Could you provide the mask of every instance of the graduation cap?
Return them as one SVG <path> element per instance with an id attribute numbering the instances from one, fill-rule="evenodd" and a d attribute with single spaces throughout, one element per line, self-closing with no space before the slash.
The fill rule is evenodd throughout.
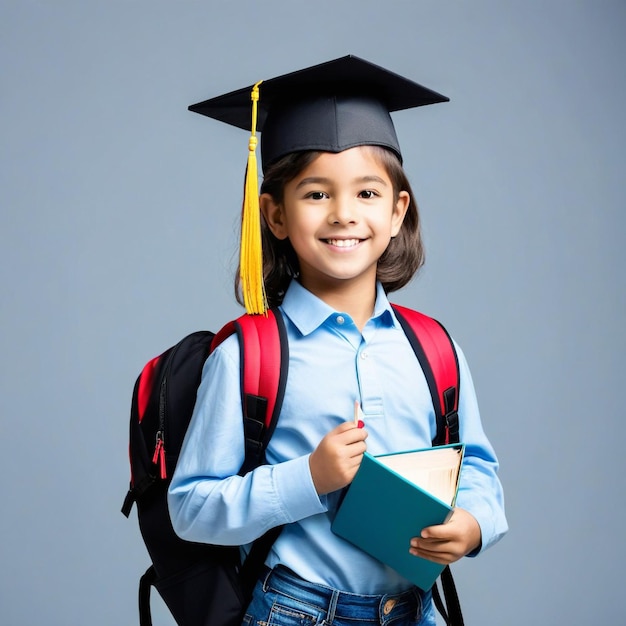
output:
<path id="1" fill-rule="evenodd" d="M 246 308 L 250 313 L 265 313 L 266 305 L 263 283 L 260 238 L 260 215 L 258 207 L 258 176 L 256 160 L 257 131 L 261 133 L 261 149 L 262 167 L 266 169 L 287 154 L 308 150 L 338 152 L 361 145 L 378 145 L 393 151 L 402 160 L 401 153 L 390 112 L 447 101 L 447 97 L 388 70 L 352 55 L 344 57 L 264 81 L 190 106 L 190 110 L 251 132 L 242 225 L 242 240 L 240 266 L 242 291 Z"/>

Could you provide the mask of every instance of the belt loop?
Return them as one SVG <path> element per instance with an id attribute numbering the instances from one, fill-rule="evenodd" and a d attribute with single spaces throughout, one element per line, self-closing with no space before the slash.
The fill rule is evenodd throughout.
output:
<path id="1" fill-rule="evenodd" d="M 267 572 L 264 578 L 263 583 L 263 591 L 265 594 L 268 590 L 269 580 L 273 572 L 273 570 L 269 568 L 267 568 Z"/>
<path id="2" fill-rule="evenodd" d="M 340 592 L 337 590 L 333 590 L 329 603 L 327 616 L 323 623 L 327 622 L 329 626 L 332 626 L 335 616 L 337 605 L 339 598 Z"/>

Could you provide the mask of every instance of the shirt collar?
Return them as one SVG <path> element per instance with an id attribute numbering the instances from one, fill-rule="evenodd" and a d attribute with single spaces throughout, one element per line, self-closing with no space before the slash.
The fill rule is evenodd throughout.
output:
<path id="1" fill-rule="evenodd" d="M 296 280 L 292 280 L 286 292 L 280 308 L 296 327 L 302 335 L 308 335 L 321 326 L 331 316 L 341 312 L 336 311 L 326 303 L 306 289 Z M 383 288 L 381 284 L 377 282 L 377 288 L 374 312 L 371 319 L 379 326 L 383 326 L 400 328 Z"/>

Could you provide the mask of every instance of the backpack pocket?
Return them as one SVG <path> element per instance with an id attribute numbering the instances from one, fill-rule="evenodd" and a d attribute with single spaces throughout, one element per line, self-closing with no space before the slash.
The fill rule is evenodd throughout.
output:
<path id="1" fill-rule="evenodd" d="M 157 579 L 154 585 L 179 626 L 239 626 L 246 606 L 244 596 L 235 565 L 228 563 L 211 563 L 203 562 L 192 566 L 167 577 Z"/>

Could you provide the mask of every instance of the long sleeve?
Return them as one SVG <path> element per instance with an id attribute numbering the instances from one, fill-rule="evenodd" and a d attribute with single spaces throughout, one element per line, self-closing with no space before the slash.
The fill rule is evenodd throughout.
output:
<path id="1" fill-rule="evenodd" d="M 244 453 L 238 348 L 237 339 L 233 336 L 218 348 L 206 362 L 193 416 L 189 426 L 169 492 L 169 506 L 174 530 L 186 540 L 227 545 L 238 545 L 250 542 L 272 527 L 292 522 L 326 510 L 314 488 L 309 470 L 308 455 L 302 455 L 278 464 L 262 466 L 242 477 L 237 474 L 243 461 Z"/>
<path id="2" fill-rule="evenodd" d="M 504 509 L 504 499 L 502 487 L 497 474 L 499 464 L 492 446 L 486 436 L 483 429 L 472 379 L 465 357 L 461 349 L 456 345 L 459 362 L 460 378 L 459 417 L 461 442 L 465 443 L 466 448 L 456 505 L 470 512 L 477 520 L 481 529 L 482 541 L 481 548 L 474 555 L 497 542 L 508 530 Z"/>

